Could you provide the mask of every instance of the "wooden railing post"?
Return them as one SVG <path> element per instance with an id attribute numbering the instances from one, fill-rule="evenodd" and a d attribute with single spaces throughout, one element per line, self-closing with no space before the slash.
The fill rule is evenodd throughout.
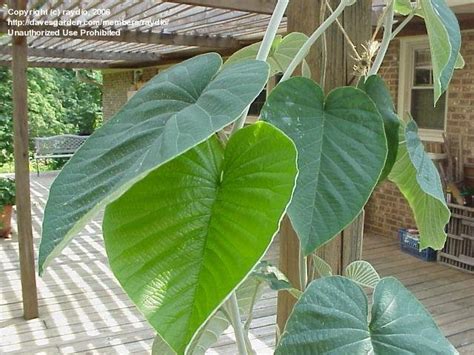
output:
<path id="1" fill-rule="evenodd" d="M 22 292 L 24 319 L 30 319 L 38 317 L 38 308 L 35 267 L 34 248 L 32 230 L 29 166 L 29 145 L 28 122 L 27 91 L 27 37 L 13 36 L 12 43 L 13 103 L 14 152 L 15 166 L 16 200 L 17 219 Z M 27 0 L 11 0 L 8 5 L 16 10 L 25 10 Z M 26 17 L 17 18 L 24 21 Z"/>

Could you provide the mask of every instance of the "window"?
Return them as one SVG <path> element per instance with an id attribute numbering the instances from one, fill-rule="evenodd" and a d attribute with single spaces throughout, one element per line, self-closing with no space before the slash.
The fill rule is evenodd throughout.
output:
<path id="1" fill-rule="evenodd" d="M 406 119 L 409 112 L 416 122 L 419 128 L 420 135 L 423 140 L 436 141 L 442 141 L 442 134 L 445 130 L 446 123 L 447 101 L 446 94 L 443 94 L 438 101 L 436 106 L 434 106 L 434 93 L 433 74 L 430 51 L 426 38 L 413 40 L 414 39 L 402 40 L 400 52 L 400 71 L 399 94 L 399 113 Z"/>

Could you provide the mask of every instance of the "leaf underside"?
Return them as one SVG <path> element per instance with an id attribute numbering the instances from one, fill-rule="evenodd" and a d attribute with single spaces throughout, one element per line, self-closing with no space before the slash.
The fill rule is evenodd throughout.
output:
<path id="1" fill-rule="evenodd" d="M 345 270 L 345 276 L 364 287 L 368 287 L 373 288 L 377 285 L 380 280 L 380 276 L 371 264 L 366 261 L 362 260 L 356 260 L 348 265 Z"/>
<path id="2" fill-rule="evenodd" d="M 281 35 L 277 35 L 274 41 L 266 62 L 270 65 L 270 76 L 284 72 L 288 67 L 293 58 L 307 40 L 308 36 L 302 33 L 296 32 L 292 32 L 283 37 Z M 243 48 L 233 54 L 225 63 L 225 65 L 236 63 L 239 61 L 249 59 L 255 59 L 261 45 L 261 42 L 259 42 Z M 305 75 L 310 75 L 310 71 L 306 61 L 302 61 L 303 68 Z"/>
<path id="3" fill-rule="evenodd" d="M 405 140 L 400 142 L 397 159 L 388 179 L 395 183 L 408 202 L 413 212 L 415 220 L 419 230 L 420 236 L 420 248 L 432 247 L 434 249 L 439 249 L 443 248 L 446 238 L 445 226 L 448 222 L 450 217 L 450 212 L 446 205 L 439 174 L 431 159 L 426 153 L 423 145 L 417 134 L 417 127 L 415 121 L 411 120 L 406 127 L 404 135 Z"/>
<path id="4" fill-rule="evenodd" d="M 422 13 L 428 34 L 428 38 L 430 43 L 431 57 L 433 68 L 434 92 L 434 103 L 436 104 L 439 98 L 447 89 L 455 68 L 460 66 L 460 59 L 461 37 L 459 25 L 456 16 L 449 7 L 444 0 L 419 0 L 422 8 Z"/>
<path id="5" fill-rule="evenodd" d="M 46 266 L 67 244 L 98 211 L 117 198 L 154 169 L 186 151 L 237 119 L 261 91 L 268 79 L 268 66 L 264 62 L 252 60 L 241 62 L 220 70 L 222 61 L 218 54 L 211 53 L 192 58 L 158 74 L 131 98 L 117 114 L 91 135 L 65 166 L 52 184 L 45 209 L 39 257 L 39 270 L 41 274 Z"/>

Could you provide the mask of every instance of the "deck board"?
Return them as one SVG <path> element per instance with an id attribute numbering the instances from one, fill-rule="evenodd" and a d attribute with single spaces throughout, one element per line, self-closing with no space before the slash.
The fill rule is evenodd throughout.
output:
<path id="1" fill-rule="evenodd" d="M 38 278 L 38 287 L 40 318 L 26 321 L 22 318 L 21 290 L 18 257 L 18 244 L 15 236 L 10 240 L 0 240 L 0 353 L 49 354 L 85 353 L 90 354 L 112 354 L 135 353 L 142 354 L 150 351 L 154 332 L 124 293 L 109 269 L 101 237 L 100 215 L 80 233 L 47 270 L 44 278 Z M 462 354 L 474 354 L 474 276 L 434 263 L 427 263 L 400 252 L 396 240 L 380 237 L 365 236 L 364 245 L 364 258 L 372 263 L 382 276 L 396 276 L 413 292 L 434 316 L 441 329 Z M 256 306 L 250 334 L 255 349 L 258 354 L 272 354 L 275 343 L 276 292 L 267 290 Z M 43 209 L 54 173 L 31 177 L 35 246 L 37 252 Z M 208 354 L 213 355 L 236 354 L 233 331 L 228 328 Z M 267 255 L 267 259 L 276 260 L 278 253 L 276 242 Z"/>

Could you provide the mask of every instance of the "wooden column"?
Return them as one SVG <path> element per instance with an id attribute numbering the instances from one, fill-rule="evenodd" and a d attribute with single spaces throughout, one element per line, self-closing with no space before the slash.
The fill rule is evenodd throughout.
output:
<path id="1" fill-rule="evenodd" d="M 353 55 L 337 25 L 333 24 L 326 32 L 327 53 L 326 74 L 324 83 L 321 82 L 321 69 L 324 64 L 321 38 L 310 52 L 307 59 L 314 80 L 321 84 L 326 93 L 335 87 L 356 84 L 358 79 L 353 73 Z M 331 265 L 334 271 L 340 274 L 345 266 L 352 261 L 360 258 L 362 247 L 363 212 L 345 231 L 321 248 L 317 253 Z M 358 0 L 355 5 L 347 8 L 339 19 L 354 43 L 361 51 L 361 45 L 366 43 L 371 37 L 371 0 Z M 310 35 L 320 23 L 321 6 L 322 0 L 299 0 L 290 2 L 287 13 L 288 19 L 288 32 L 302 32 Z M 280 268 L 294 285 L 299 285 L 298 266 L 299 243 L 289 220 L 285 217 L 280 233 Z M 281 292 L 278 296 L 277 324 L 280 331 L 282 331 L 295 302 L 294 298 L 287 293 Z M 340 1 L 330 0 L 331 6 L 334 10 Z M 330 11 L 326 10 L 326 18 Z"/>
<path id="2" fill-rule="evenodd" d="M 14 154 L 15 164 L 16 197 L 19 250 L 23 305 L 25 319 L 30 319 L 38 317 L 38 308 L 35 269 L 34 247 L 33 242 L 30 194 L 29 165 L 29 149 L 27 94 L 27 44 L 26 37 L 18 37 L 14 36 L 12 44 L 13 102 Z M 10 7 L 19 10 L 26 10 L 26 0 L 11 0 L 9 3 Z M 25 18 L 17 18 L 21 21 Z"/>

